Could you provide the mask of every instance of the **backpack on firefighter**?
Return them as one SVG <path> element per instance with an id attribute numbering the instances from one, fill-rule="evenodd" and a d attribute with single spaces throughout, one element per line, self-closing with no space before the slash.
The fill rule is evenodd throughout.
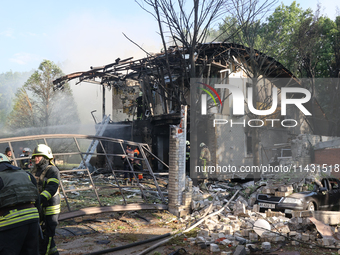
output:
<path id="1" fill-rule="evenodd" d="M 38 209 L 34 205 L 39 197 L 38 191 L 36 187 L 36 182 L 32 175 L 18 167 L 11 165 L 9 160 L 4 154 L 0 153 L 0 240 L 1 254 L 19 254 L 36 255 L 38 251 L 39 219 Z"/>

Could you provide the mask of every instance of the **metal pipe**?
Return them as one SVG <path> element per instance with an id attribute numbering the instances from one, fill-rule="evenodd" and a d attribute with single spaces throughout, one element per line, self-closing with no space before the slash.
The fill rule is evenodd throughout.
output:
<path id="1" fill-rule="evenodd" d="M 103 106 L 102 104 L 102 110 L 103 120 L 105 116 L 105 86 L 103 83 L 102 87 L 103 85 L 103 90 L 102 97 L 103 95 L 102 101 Z"/>
<path id="2" fill-rule="evenodd" d="M 95 252 L 86 254 L 84 255 L 96 255 L 105 254 L 111 252 L 113 252 L 129 248 L 136 246 L 137 246 L 151 242 L 167 237 L 171 235 L 172 234 L 168 233 L 166 234 L 145 240 L 129 244 L 121 246 L 108 249 Z"/>

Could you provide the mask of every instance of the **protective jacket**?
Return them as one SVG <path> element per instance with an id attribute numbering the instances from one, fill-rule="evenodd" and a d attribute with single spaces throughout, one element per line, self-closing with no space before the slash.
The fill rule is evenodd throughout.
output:
<path id="1" fill-rule="evenodd" d="M 20 160 L 19 166 L 23 169 L 26 170 L 30 169 L 31 165 L 31 160 L 29 159 L 22 159 L 24 160 Z M 29 154 L 22 154 L 18 157 L 29 157 Z"/>
<path id="2" fill-rule="evenodd" d="M 186 147 L 186 160 L 187 162 L 190 158 L 190 147 Z"/>
<path id="3" fill-rule="evenodd" d="M 33 222 L 38 222 L 39 217 L 38 210 L 34 205 L 39 196 L 36 186 L 36 181 L 31 174 L 28 173 L 18 167 L 14 166 L 9 163 L 1 163 L 0 166 L 0 231 L 2 231 Z"/>
<path id="4" fill-rule="evenodd" d="M 126 151 L 127 157 L 123 157 L 125 158 L 122 157 L 122 160 L 124 161 L 124 165 L 125 165 L 129 166 L 129 162 L 128 164 L 129 161 L 132 165 L 134 160 L 133 158 L 134 156 L 134 152 L 133 150 L 128 148 L 127 150 L 126 148 Z"/>
<path id="5" fill-rule="evenodd" d="M 208 161 L 211 161 L 211 155 L 209 149 L 207 147 L 203 147 L 200 154 L 200 159 Z"/>
<path id="6" fill-rule="evenodd" d="M 36 178 L 38 184 L 38 188 L 40 195 L 40 199 L 42 206 L 43 213 L 46 215 L 52 215 L 60 213 L 60 196 L 59 191 L 60 175 L 59 170 L 56 166 L 50 165 L 48 159 L 44 164 L 40 165 L 34 167 L 32 171 L 33 176 Z"/>

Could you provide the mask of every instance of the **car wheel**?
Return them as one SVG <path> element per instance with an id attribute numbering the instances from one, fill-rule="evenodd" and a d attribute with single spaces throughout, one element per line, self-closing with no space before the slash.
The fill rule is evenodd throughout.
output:
<path id="1" fill-rule="evenodd" d="M 315 211 L 316 210 L 316 206 L 315 206 L 314 202 L 309 202 L 307 206 L 307 210 L 311 211 Z"/>

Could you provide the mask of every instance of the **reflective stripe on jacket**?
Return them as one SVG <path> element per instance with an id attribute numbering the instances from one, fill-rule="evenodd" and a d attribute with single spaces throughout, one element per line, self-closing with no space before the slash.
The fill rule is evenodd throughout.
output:
<path id="1" fill-rule="evenodd" d="M 60 213 L 60 196 L 59 192 L 60 176 L 59 170 L 56 166 L 52 165 L 44 165 L 41 170 L 36 167 L 33 169 L 32 173 L 38 181 L 38 186 L 40 194 L 45 197 L 47 201 L 47 205 L 43 205 L 43 211 L 45 215 L 52 215 Z"/>
<path id="2" fill-rule="evenodd" d="M 9 211 L 9 213 L 3 216 L 0 216 L 0 231 L 1 231 L 13 228 L 20 225 L 26 224 L 37 221 L 38 223 L 39 217 L 38 209 L 36 207 L 32 207 L 32 208 L 23 209 L 19 210 L 13 210 Z"/>

